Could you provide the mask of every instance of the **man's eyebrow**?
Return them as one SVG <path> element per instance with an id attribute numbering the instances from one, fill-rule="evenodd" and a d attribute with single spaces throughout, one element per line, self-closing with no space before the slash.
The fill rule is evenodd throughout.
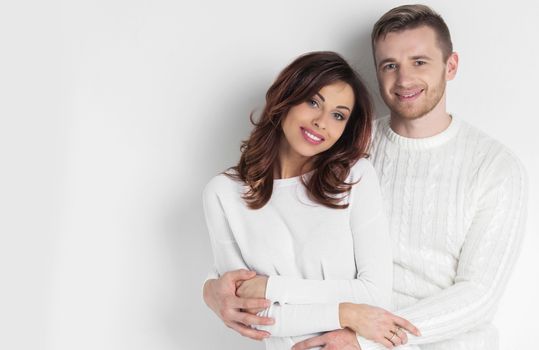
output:
<path id="1" fill-rule="evenodd" d="M 410 57 L 412 60 L 431 60 L 433 59 L 429 56 L 425 55 L 419 55 Z"/>
<path id="2" fill-rule="evenodd" d="M 380 67 L 385 64 L 389 62 L 393 62 L 396 60 L 393 58 L 387 58 L 382 60 L 378 63 L 378 67 Z"/>
<path id="3" fill-rule="evenodd" d="M 415 55 L 417 56 L 412 56 L 408 59 L 413 60 L 431 60 L 433 59 L 429 56 L 425 55 Z M 395 62 L 395 59 L 390 57 L 391 58 L 386 58 L 382 60 L 378 63 L 378 67 L 380 67 L 387 63 L 391 62 Z"/>
<path id="4" fill-rule="evenodd" d="M 324 102 L 325 102 L 325 98 L 319 93 L 316 93 L 317 96 Z"/>

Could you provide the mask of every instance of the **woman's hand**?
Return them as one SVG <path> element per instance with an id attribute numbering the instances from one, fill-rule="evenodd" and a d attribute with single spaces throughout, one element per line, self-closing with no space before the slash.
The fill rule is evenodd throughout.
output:
<path id="1" fill-rule="evenodd" d="M 258 298 L 262 299 L 265 298 L 266 289 L 268 277 L 259 275 L 251 279 L 240 281 L 236 284 L 236 295 L 241 298 Z M 251 309 L 243 309 L 247 312 L 252 314 L 256 314 L 265 308 L 253 308 Z"/>
<path id="2" fill-rule="evenodd" d="M 389 312 L 384 309 L 364 304 L 341 303 L 339 306 L 339 315 L 341 326 L 350 328 L 363 337 L 379 343 L 390 349 L 407 342 L 407 336 L 405 330 L 417 336 L 421 335 L 418 329 L 408 321 Z"/>

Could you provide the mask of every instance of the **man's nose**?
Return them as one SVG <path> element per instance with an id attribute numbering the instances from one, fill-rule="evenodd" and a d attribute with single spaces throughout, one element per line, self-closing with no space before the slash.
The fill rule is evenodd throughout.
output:
<path id="1" fill-rule="evenodd" d="M 409 85 L 412 81 L 412 73 L 410 67 L 400 66 L 398 70 L 397 71 L 397 84 L 401 86 L 405 86 Z"/>

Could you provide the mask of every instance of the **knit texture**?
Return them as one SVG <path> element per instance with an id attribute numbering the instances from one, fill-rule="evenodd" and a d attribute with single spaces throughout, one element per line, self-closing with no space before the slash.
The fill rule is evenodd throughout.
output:
<path id="1" fill-rule="evenodd" d="M 525 172 L 519 160 L 504 146 L 463 121 L 453 118 L 449 127 L 443 133 L 424 139 L 405 138 L 392 131 L 387 117 L 376 121 L 372 152 L 374 166 L 378 173 L 390 225 L 390 234 L 393 242 L 394 270 L 393 308 L 397 314 L 409 320 L 421 330 L 422 337 L 409 336 L 409 348 L 428 350 L 477 350 L 498 349 L 497 332 L 490 323 L 519 252 L 523 235 L 527 189 Z M 362 349 L 385 349 L 381 345 L 359 339 Z"/>

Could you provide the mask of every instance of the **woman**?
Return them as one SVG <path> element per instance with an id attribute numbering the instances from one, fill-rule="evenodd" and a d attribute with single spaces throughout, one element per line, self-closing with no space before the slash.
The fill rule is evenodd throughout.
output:
<path id="1" fill-rule="evenodd" d="M 405 334 L 394 321 L 384 318 L 384 331 L 374 334 L 369 328 L 380 309 L 354 304 L 368 304 L 389 308 L 392 283 L 392 261 L 390 244 L 376 173 L 366 158 L 371 132 L 371 102 L 366 88 L 352 68 L 334 52 L 314 52 L 300 57 L 283 70 L 266 94 L 266 105 L 248 140 L 242 143 L 242 154 L 238 164 L 227 172 L 212 179 L 204 190 L 204 206 L 216 267 L 219 274 L 238 269 L 255 270 L 259 276 L 238 286 L 236 294 L 247 297 L 265 297 L 273 302 L 266 310 L 247 310 L 276 319 L 273 326 L 257 326 L 273 335 L 265 340 L 267 349 L 289 349 L 297 342 L 321 332 L 347 327 L 362 335 L 390 346 L 404 342 Z"/>

